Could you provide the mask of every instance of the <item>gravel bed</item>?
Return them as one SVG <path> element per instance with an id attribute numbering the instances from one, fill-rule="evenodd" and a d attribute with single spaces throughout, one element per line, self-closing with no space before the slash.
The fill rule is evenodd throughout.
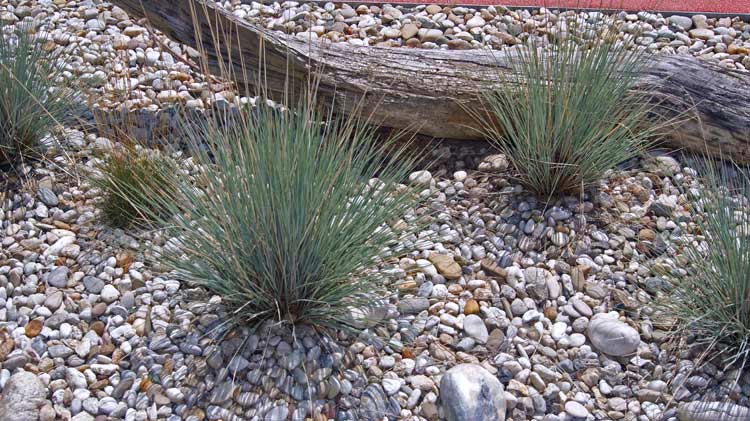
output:
<path id="1" fill-rule="evenodd" d="M 415 250 L 377 268 L 392 280 L 392 292 L 362 325 L 360 335 L 337 334 L 332 338 L 308 328 L 290 329 L 269 325 L 257 331 L 227 330 L 221 298 L 193 285 L 186 285 L 148 259 L 150 245 L 167 241 L 156 233 L 113 230 L 100 222 L 96 205 L 99 194 L 84 178 L 100 155 L 116 146 L 113 140 L 71 129 L 65 131 L 64 152 L 52 149 L 49 160 L 26 165 L 23 180 L 0 194 L 0 419 L 166 420 L 435 420 L 455 413 L 504 414 L 515 420 L 711 420 L 722 414 L 729 420 L 750 419 L 750 375 L 700 358 L 700 348 L 669 340 L 669 320 L 655 313 L 652 294 L 665 283 L 657 274 L 666 269 L 680 274 L 679 253 L 687 235 L 697 231 L 688 198 L 697 191 L 696 172 L 672 156 L 654 154 L 625 169 L 613 170 L 591 193 L 546 204 L 535 199 L 513 181 L 504 155 L 491 155 L 486 146 L 461 147 L 448 142 L 434 151 L 446 157 L 430 169 L 414 172 L 407 181 L 420 187 L 435 222 L 399 247 Z M 33 17 L 54 43 L 77 57 L 67 78 L 85 81 L 104 107 L 132 107 L 155 113 L 170 103 L 182 102 L 194 108 L 238 100 L 224 84 L 208 82 L 187 63 L 196 52 L 151 33 L 108 2 L 56 1 L 1 2 L 0 20 L 9 23 Z M 494 9 L 315 6 L 290 2 L 270 5 L 227 3 L 234 13 L 268 26 L 352 43 L 380 44 L 387 29 L 399 28 L 389 43 L 434 48 L 450 48 L 464 31 L 471 48 L 494 43 L 487 36 L 519 39 L 542 26 L 539 14 Z M 747 51 L 729 53 L 730 46 L 747 49 L 750 27 L 736 19 L 679 19 L 642 14 L 622 16 L 626 24 L 657 32 L 647 48 L 700 56 L 740 69 L 747 66 Z M 414 22 L 442 32 L 433 42 L 418 34 L 404 38 L 403 28 Z M 118 83 L 123 74 L 130 83 L 127 93 Z"/>
<path id="2" fill-rule="evenodd" d="M 512 10 L 502 6 L 476 7 L 455 7 L 432 4 L 413 7 L 398 5 L 361 5 L 341 3 L 302 3 L 290 1 L 279 3 L 242 2 L 234 1 L 214 2 L 231 11 L 237 18 L 272 29 L 290 33 L 303 40 L 312 39 L 382 47 L 396 47 L 458 49 L 505 48 L 523 43 L 530 35 L 560 36 L 570 30 L 564 23 L 575 19 L 593 24 L 606 22 L 619 28 L 621 37 L 627 34 L 635 37 L 635 43 L 657 53 L 692 55 L 716 62 L 724 67 L 742 70 L 750 69 L 750 24 L 737 17 L 709 18 L 703 15 L 687 16 L 674 15 L 666 18 L 659 14 L 644 12 L 630 14 L 624 12 L 613 15 L 611 21 L 599 12 L 562 12 L 552 9 Z"/>
<path id="3" fill-rule="evenodd" d="M 448 173 L 448 168 L 413 173 L 409 181 L 421 187 L 428 206 L 436 212 L 434 224 L 401 246 L 415 251 L 379 268 L 393 280 L 393 294 L 375 311 L 356 337 L 342 334 L 332 338 L 302 327 L 294 332 L 272 325 L 255 332 L 225 330 L 221 298 L 194 286 L 185 285 L 147 261 L 149 245 L 166 241 L 154 234 L 113 230 L 98 222 L 97 192 L 75 176 L 89 170 L 97 154 L 114 146 L 108 139 L 69 131 L 66 154 L 28 168 L 25 186 L 8 191 L 2 201 L 0 269 L 0 407 L 25 402 L 17 392 L 40 389 L 41 419 L 189 419 L 317 419 L 438 419 L 441 408 L 469 410 L 478 397 L 441 396 L 439 391 L 486 377 L 500 392 L 494 395 L 512 419 L 677 419 L 678 412 L 698 414 L 678 419 L 706 419 L 699 401 L 723 402 L 719 409 L 745 416 L 750 397 L 750 376 L 700 360 L 699 350 L 669 341 L 665 321 L 653 312 L 651 293 L 664 282 L 653 273 L 659 265 L 680 271 L 674 259 L 684 234 L 695 228 L 685 195 L 697 188 L 694 171 L 666 155 L 649 158 L 632 170 L 613 171 L 590 198 L 566 198 L 545 207 L 508 178 L 506 158 L 492 154 L 473 169 L 458 158 L 465 170 Z"/>

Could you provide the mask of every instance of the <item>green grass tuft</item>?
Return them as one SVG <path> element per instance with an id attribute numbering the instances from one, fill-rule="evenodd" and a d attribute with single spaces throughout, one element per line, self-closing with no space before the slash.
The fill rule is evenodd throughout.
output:
<path id="1" fill-rule="evenodd" d="M 605 171 L 634 156 L 647 146 L 656 132 L 647 119 L 654 107 L 646 93 L 636 89 L 639 71 L 649 63 L 648 53 L 633 47 L 628 41 L 616 38 L 618 31 L 605 21 L 594 23 L 578 23 L 566 19 L 567 36 L 558 35 L 552 41 L 532 36 L 526 45 L 510 50 L 508 56 L 509 65 L 514 71 L 502 88 L 488 91 L 484 96 L 487 113 L 480 116 L 486 135 L 512 162 L 523 185 L 544 199 L 579 192 L 601 178 Z"/>
<path id="2" fill-rule="evenodd" d="M 281 111 L 265 105 L 242 109 L 239 117 L 214 119 L 202 125 L 184 124 L 195 164 L 192 183 L 179 183 L 181 201 L 165 200 L 163 204 L 174 218 L 157 218 L 169 240 L 165 246 L 155 251 L 156 258 L 183 279 L 206 287 L 220 296 L 233 311 L 233 323 L 254 326 L 269 320 L 289 324 L 304 324 L 333 329 L 345 329 L 359 324 L 356 315 L 367 315 L 378 300 L 383 298 L 384 279 L 374 268 L 378 259 L 387 257 L 386 248 L 415 230 L 413 210 L 419 202 L 418 193 L 398 183 L 406 179 L 415 158 L 391 141 L 378 138 L 377 133 L 360 118 L 339 118 L 317 112 L 314 106 L 304 101 L 293 110 Z"/>
<path id="3" fill-rule="evenodd" d="M 750 355 L 750 174 L 741 170 L 738 177 L 729 177 L 725 170 L 717 170 L 716 165 L 708 161 L 700 196 L 694 203 L 700 235 L 695 238 L 687 238 L 684 253 L 687 275 L 680 277 L 666 275 L 671 285 L 671 292 L 658 301 L 665 315 L 676 317 L 678 331 L 705 349 L 706 355 L 711 357 L 720 356 L 728 366 L 737 363 L 746 364 Z"/>
<path id="4" fill-rule="evenodd" d="M 170 184 L 176 180 L 170 173 L 178 173 L 177 164 L 162 154 L 128 145 L 114 150 L 95 166 L 96 171 L 90 178 L 91 183 L 101 191 L 101 197 L 99 204 L 104 220 L 112 226 L 121 228 L 130 227 L 148 227 L 157 218 L 169 216 L 161 199 L 154 199 L 155 195 L 167 195 L 165 199 L 176 200 L 177 188 Z"/>
<path id="5" fill-rule="evenodd" d="M 26 156 L 37 154 L 42 146 L 40 140 L 58 124 L 65 122 L 71 114 L 75 97 L 73 91 L 59 85 L 66 61 L 61 54 L 45 51 L 44 40 L 36 38 L 31 24 L 17 26 L 11 30 L 7 27 L 0 27 L 0 165 L 12 164 Z"/>

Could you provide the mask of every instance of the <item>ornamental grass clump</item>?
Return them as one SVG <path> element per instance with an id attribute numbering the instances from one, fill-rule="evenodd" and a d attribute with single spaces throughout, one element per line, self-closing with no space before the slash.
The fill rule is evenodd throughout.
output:
<path id="1" fill-rule="evenodd" d="M 414 210 L 419 201 L 416 192 L 399 183 L 407 177 L 415 158 L 392 141 L 380 139 L 364 118 L 340 118 L 318 111 L 315 105 L 305 102 L 290 111 L 265 105 L 241 109 L 235 114 L 216 117 L 203 124 L 192 121 L 185 125 L 193 163 L 191 183 L 180 183 L 179 201 L 164 201 L 165 206 L 173 217 L 159 219 L 168 243 L 155 251 L 158 262 L 173 270 L 180 279 L 200 285 L 219 295 L 232 311 L 232 319 L 225 322 L 254 327 L 268 320 L 291 325 L 304 324 L 333 329 L 344 329 L 360 324 L 378 300 L 383 298 L 383 277 L 374 268 L 378 260 L 391 255 L 389 248 L 414 229 L 417 217 Z"/>
<path id="2" fill-rule="evenodd" d="M 599 180 L 607 170 L 639 153 L 651 142 L 656 130 L 647 117 L 656 107 L 645 91 L 637 89 L 639 71 L 650 62 L 648 54 L 628 40 L 618 38 L 619 31 L 605 19 L 590 24 L 562 18 L 555 36 L 530 37 L 525 44 L 508 50 L 507 61 L 512 71 L 501 88 L 491 90 L 484 95 L 486 114 L 477 114 L 488 138 L 511 159 L 521 183 L 540 197 L 545 199 L 566 194 L 577 193 Z"/>
<path id="3" fill-rule="evenodd" d="M 719 356 L 727 366 L 738 363 L 744 366 L 750 355 L 750 176 L 746 170 L 739 170 L 739 177 L 729 177 L 727 170 L 717 170 L 715 164 L 709 162 L 705 171 L 704 186 L 698 190 L 700 196 L 694 203 L 699 234 L 693 238 L 686 237 L 683 259 L 687 275 L 678 277 L 671 274 L 666 276 L 670 283 L 671 291 L 659 300 L 664 315 L 676 318 L 678 331 L 705 350 L 705 355 L 712 359 Z"/>
<path id="4" fill-rule="evenodd" d="M 99 204 L 103 218 L 110 225 L 120 228 L 132 227 L 139 228 L 147 228 L 157 219 L 168 216 L 165 200 L 176 200 L 177 189 L 172 183 L 177 182 L 177 178 L 169 173 L 177 174 L 179 170 L 176 163 L 160 152 L 147 150 L 128 143 L 120 145 L 95 165 L 95 169 L 90 178 L 91 184 L 102 192 Z M 164 198 L 155 198 L 156 195 L 164 195 Z"/>
<path id="5" fill-rule="evenodd" d="M 59 85 L 65 68 L 66 60 L 62 54 L 45 50 L 45 39 L 39 39 L 30 24 L 0 27 L 0 166 L 16 163 L 20 159 L 38 154 L 42 145 L 41 141 L 58 124 L 64 123 L 71 116 L 75 95 L 73 91 Z"/>

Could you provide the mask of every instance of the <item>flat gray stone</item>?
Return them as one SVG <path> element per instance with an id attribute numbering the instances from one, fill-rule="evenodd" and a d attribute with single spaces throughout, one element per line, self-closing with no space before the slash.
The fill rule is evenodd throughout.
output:
<path id="1" fill-rule="evenodd" d="M 99 294 L 105 286 L 105 282 L 103 280 L 93 276 L 85 276 L 83 279 L 83 283 L 86 290 L 87 291 L 94 294 Z"/>
<path id="2" fill-rule="evenodd" d="M 397 306 L 399 313 L 404 314 L 417 314 L 429 308 L 429 299 L 422 297 L 415 297 L 411 298 L 405 298 L 399 301 Z"/>
<path id="3" fill-rule="evenodd" d="M 58 206 L 59 202 L 57 195 L 53 191 L 46 187 L 39 187 L 37 194 L 39 199 L 46 205 L 51 207 Z"/>

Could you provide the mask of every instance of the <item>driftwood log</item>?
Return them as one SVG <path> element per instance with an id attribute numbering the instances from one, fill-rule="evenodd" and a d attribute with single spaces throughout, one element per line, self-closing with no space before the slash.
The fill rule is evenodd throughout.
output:
<path id="1" fill-rule="evenodd" d="M 288 83 L 304 85 L 312 73 L 319 76 L 318 96 L 337 105 L 338 110 L 346 112 L 355 103 L 364 103 L 364 112 L 378 110 L 373 115 L 380 125 L 395 128 L 410 128 L 428 136 L 453 139 L 480 139 L 478 125 L 469 110 L 480 105 L 477 93 L 501 85 L 511 70 L 503 51 L 463 50 L 442 50 L 364 47 L 340 43 L 310 42 L 243 22 L 218 6 L 198 0 L 167 1 L 161 0 L 112 0 L 134 17 L 146 17 L 152 26 L 174 40 L 201 49 L 206 58 L 208 68 L 223 75 L 231 74 L 237 83 L 257 80 L 257 69 L 264 69 L 264 87 L 269 96 L 281 99 Z M 664 141 L 672 147 L 730 157 L 741 163 L 750 164 L 750 73 L 731 71 L 692 56 L 660 55 L 640 78 L 668 108 L 692 117 L 673 126 Z"/>

